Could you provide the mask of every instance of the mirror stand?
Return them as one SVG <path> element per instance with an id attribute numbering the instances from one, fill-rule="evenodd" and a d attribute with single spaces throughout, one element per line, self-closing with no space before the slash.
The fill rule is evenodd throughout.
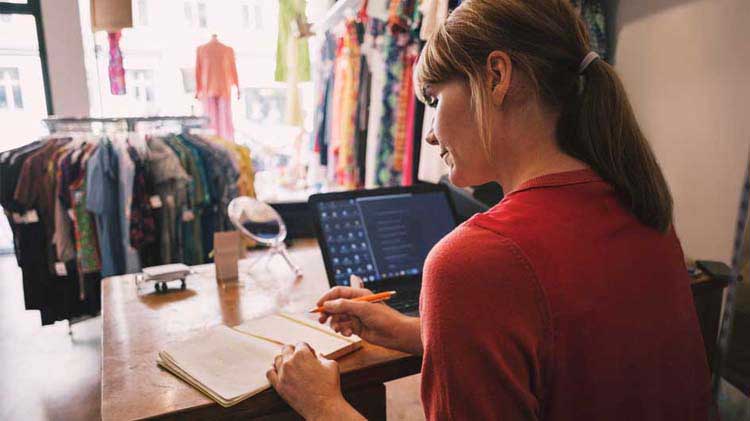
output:
<path id="1" fill-rule="evenodd" d="M 244 270 L 248 272 L 261 261 L 265 260 L 267 266 L 276 254 L 281 256 L 295 275 L 295 279 L 300 279 L 304 276 L 302 270 L 296 265 L 292 261 L 289 255 L 286 247 L 284 243 L 282 242 L 271 246 L 260 256 L 250 263 L 248 267 Z"/>
<path id="2" fill-rule="evenodd" d="M 266 260 L 266 266 L 275 255 L 281 255 L 295 276 L 295 280 L 302 278 L 302 270 L 294 264 L 287 251 L 284 241 L 287 236 L 287 228 L 278 212 L 269 205 L 250 197 L 242 196 L 232 200 L 228 206 L 227 213 L 231 222 L 240 232 L 245 237 L 251 239 L 262 245 L 267 246 L 268 250 L 249 264 L 245 271 L 249 272 L 260 260 Z"/>

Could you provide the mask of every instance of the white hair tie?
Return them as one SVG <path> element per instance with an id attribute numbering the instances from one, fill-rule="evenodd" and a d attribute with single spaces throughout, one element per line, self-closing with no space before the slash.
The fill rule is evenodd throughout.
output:
<path id="1" fill-rule="evenodd" d="M 601 58 L 600 57 L 596 52 L 592 51 L 590 51 L 584 58 L 581 63 L 579 67 L 578 72 L 579 74 L 583 74 L 591 63 L 597 59 Z"/>

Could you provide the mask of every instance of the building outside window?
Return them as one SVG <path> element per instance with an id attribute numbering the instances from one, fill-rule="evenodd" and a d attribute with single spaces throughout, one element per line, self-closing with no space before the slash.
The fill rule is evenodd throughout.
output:
<path id="1" fill-rule="evenodd" d="M 0 67 L 0 110 L 21 110 L 24 108 L 18 68 L 12 67 Z"/>
<path id="2" fill-rule="evenodd" d="M 34 16 L 23 14 L 10 14 L 0 13 L 0 125 L 4 134 L 0 140 L 0 152 L 23 145 L 46 133 L 46 129 L 41 120 L 47 115 L 47 111 L 41 62 L 39 54 L 35 20 Z"/>
<path id="3" fill-rule="evenodd" d="M 243 4 L 242 7 L 242 15 L 243 27 L 247 29 L 251 28 L 250 27 L 250 6 L 247 4 Z"/>
<path id="4" fill-rule="evenodd" d="M 184 11 L 185 22 L 186 22 L 188 26 L 193 27 L 194 25 L 193 3 L 190 1 L 185 1 L 183 5 Z"/>
<path id="5" fill-rule="evenodd" d="M 241 8 L 243 27 L 245 29 L 249 29 L 258 31 L 263 29 L 262 23 L 263 21 L 263 10 L 261 6 L 257 1 L 247 3 L 243 3 Z"/>
<path id="6" fill-rule="evenodd" d="M 138 26 L 149 26 L 149 19 L 148 0 L 134 0 L 133 11 L 134 23 Z"/>
<path id="7" fill-rule="evenodd" d="M 198 26 L 201 28 L 205 28 L 207 27 L 206 6 L 205 2 L 201 2 L 203 1 L 197 3 L 198 21 Z"/>
<path id="8" fill-rule="evenodd" d="M 155 102 L 155 93 L 153 70 L 137 69 L 128 69 L 126 72 L 126 83 L 128 88 L 127 91 L 136 101 L 140 102 L 151 103 Z"/>
<path id="9" fill-rule="evenodd" d="M 278 125 L 283 124 L 283 116 L 286 106 L 286 90 L 282 87 L 277 88 L 247 88 L 243 90 L 246 113 L 245 117 L 249 121 L 255 124 L 263 124 Z"/>
<path id="10" fill-rule="evenodd" d="M 263 17 L 262 8 L 258 1 L 259 0 L 255 0 L 253 4 L 253 15 L 255 20 L 255 24 L 254 29 L 259 30 L 263 30 Z"/>
<path id="11" fill-rule="evenodd" d="M 190 28 L 207 28 L 207 22 L 206 5 L 204 1 L 187 0 L 183 4 L 185 21 Z"/>

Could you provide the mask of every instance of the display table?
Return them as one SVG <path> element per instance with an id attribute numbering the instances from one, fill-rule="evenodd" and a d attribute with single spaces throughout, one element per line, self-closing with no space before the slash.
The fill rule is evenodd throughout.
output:
<path id="1" fill-rule="evenodd" d="M 195 274 L 187 278 L 187 289 L 157 294 L 150 283 L 137 288 L 135 274 L 104 279 L 102 287 L 103 340 L 102 359 L 102 420 L 117 420 L 151 418 L 209 419 L 299 419 L 271 388 L 231 408 L 223 408 L 193 388 L 156 365 L 156 356 L 166 343 L 186 338 L 208 327 L 220 324 L 235 326 L 247 320 L 279 310 L 298 314 L 312 307 L 318 298 L 329 288 L 319 248 L 314 240 L 297 241 L 290 251 L 292 258 L 304 270 L 305 278 L 295 283 L 292 273 L 279 257 L 266 269 L 261 265 L 253 268 L 249 278 L 246 273 L 241 284 L 222 287 L 216 284 L 213 265 L 193 266 Z M 344 393 L 348 400 L 369 419 L 385 419 L 385 382 L 418 373 L 422 358 L 365 343 L 362 349 L 339 360 Z M 726 285 L 702 274 L 691 282 L 709 360 L 713 358 L 721 304 L 721 293 Z M 247 266 L 250 261 L 241 261 L 240 272 Z"/>
<path id="2" fill-rule="evenodd" d="M 102 420 L 117 420 L 152 418 L 207 419 L 295 419 L 299 418 L 271 388 L 230 408 L 223 408 L 181 380 L 156 365 L 156 356 L 166 343 L 187 338 L 206 328 L 220 324 L 235 326 L 247 320 L 277 311 L 300 313 L 313 307 L 318 298 L 329 288 L 319 248 L 314 240 L 301 240 L 289 250 L 293 260 L 304 270 L 304 279 L 296 281 L 286 265 L 277 256 L 266 269 L 262 263 L 249 272 L 242 269 L 249 265 L 248 260 L 240 262 L 241 282 L 235 285 L 221 286 L 215 280 L 213 265 L 194 266 L 195 274 L 188 277 L 186 290 L 177 290 L 158 294 L 150 283 L 137 288 L 135 274 L 104 279 L 102 287 L 103 342 L 102 349 Z M 363 348 L 339 360 L 345 398 L 369 419 L 385 419 L 385 382 L 418 373 L 421 365 L 421 358 L 365 343 Z"/>

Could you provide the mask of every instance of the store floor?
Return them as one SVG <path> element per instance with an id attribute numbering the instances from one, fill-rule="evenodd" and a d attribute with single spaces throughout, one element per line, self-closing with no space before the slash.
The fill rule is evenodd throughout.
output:
<path id="1" fill-rule="evenodd" d="M 25 311 L 23 304 L 23 295 L 20 269 L 16 265 L 15 256 L 0 256 L 0 374 L 0 420 L 42 421 L 47 420 L 99 420 L 100 416 L 101 317 L 90 319 L 74 325 L 72 336 L 68 334 L 68 325 L 66 321 L 47 326 L 41 327 L 38 311 Z M 419 398 L 419 375 L 398 380 L 387 384 L 388 420 L 417 420 L 424 419 Z"/>

